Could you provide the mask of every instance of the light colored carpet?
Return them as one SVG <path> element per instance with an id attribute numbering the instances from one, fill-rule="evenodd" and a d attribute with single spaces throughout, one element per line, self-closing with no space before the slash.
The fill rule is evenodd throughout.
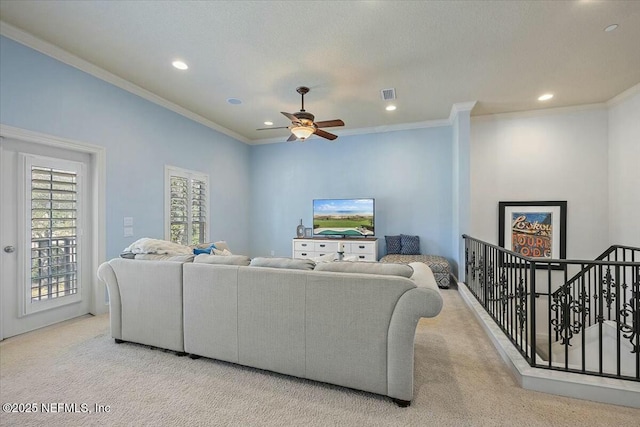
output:
<path id="1" fill-rule="evenodd" d="M 381 396 L 289 377 L 207 359 L 192 360 L 172 353 L 133 344 L 116 345 L 110 337 L 107 316 L 80 318 L 0 342 L 0 403 L 66 403 L 87 404 L 92 411 L 95 404 L 110 405 L 109 413 L 0 414 L 0 425 L 41 426 L 131 425 L 302 426 L 590 426 L 639 425 L 640 410 L 573 399 L 525 390 L 518 386 L 456 290 L 442 290 L 445 303 L 442 314 L 435 319 L 423 319 L 419 324 L 416 337 L 415 376 L 415 399 L 409 408 L 399 408 L 388 399 Z"/>

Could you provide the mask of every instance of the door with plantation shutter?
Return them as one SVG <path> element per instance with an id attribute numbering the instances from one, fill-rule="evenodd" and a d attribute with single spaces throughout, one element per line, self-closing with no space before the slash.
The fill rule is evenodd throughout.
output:
<path id="1" fill-rule="evenodd" d="M 85 314 L 89 312 L 90 288 L 84 284 L 89 282 L 90 269 L 83 267 L 87 258 L 85 233 L 90 226 L 88 222 L 86 192 L 89 182 L 87 169 L 90 165 L 89 155 L 48 147 L 40 147 L 19 141 L 2 141 L 1 174 L 2 205 L 0 209 L 3 242 L 1 283 L 0 288 L 1 301 L 2 337 L 5 338 Z"/>

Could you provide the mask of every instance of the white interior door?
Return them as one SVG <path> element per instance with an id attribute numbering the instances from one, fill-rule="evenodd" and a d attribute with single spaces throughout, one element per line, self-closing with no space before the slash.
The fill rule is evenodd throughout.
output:
<path id="1" fill-rule="evenodd" d="M 91 188 L 91 159 L 89 154 L 45 145 L 5 138 L 0 143 L 0 244 L 2 248 L 0 255 L 0 331 L 2 339 L 85 314 L 89 312 L 91 299 L 93 269 L 89 252 L 92 226 L 91 205 L 87 189 Z"/>

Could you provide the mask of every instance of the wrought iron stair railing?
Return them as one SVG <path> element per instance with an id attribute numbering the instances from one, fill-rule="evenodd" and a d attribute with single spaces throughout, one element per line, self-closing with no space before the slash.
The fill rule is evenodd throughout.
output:
<path id="1" fill-rule="evenodd" d="M 613 301 L 616 297 L 615 283 L 618 276 L 622 276 L 622 299 L 628 302 L 628 293 L 633 291 L 628 284 L 627 276 L 628 271 L 624 269 L 617 274 L 608 267 L 603 268 L 596 265 L 590 264 L 585 266 L 565 283 L 552 293 L 551 298 L 560 308 L 562 299 L 566 294 L 570 294 L 573 300 L 578 299 L 584 283 L 589 284 L 595 287 L 596 283 L 592 277 L 601 277 L 604 287 L 601 293 L 608 309 L 601 313 L 605 320 L 612 320 L 616 313 L 612 309 Z M 612 245 L 594 260 L 599 261 L 628 261 L 632 262 L 640 261 L 640 248 L 620 245 Z M 585 319 L 587 328 L 598 321 L 595 310 L 591 309 L 591 303 L 597 303 L 599 292 L 594 289 L 586 289 L 586 294 L 592 296 L 593 301 L 586 299 L 585 304 L 588 315 Z M 623 310 L 622 316 L 624 323 L 628 324 L 627 319 L 630 315 L 627 310 Z M 559 319 L 562 313 L 556 312 L 554 318 Z M 572 311 L 571 316 L 575 318 L 576 313 Z M 560 339 L 557 335 L 556 341 Z"/>
<path id="2" fill-rule="evenodd" d="M 465 284 L 531 366 L 543 368 L 640 381 L 640 248 L 616 245 L 611 247 L 595 260 L 543 260 L 526 257 L 498 246 L 465 235 Z"/>

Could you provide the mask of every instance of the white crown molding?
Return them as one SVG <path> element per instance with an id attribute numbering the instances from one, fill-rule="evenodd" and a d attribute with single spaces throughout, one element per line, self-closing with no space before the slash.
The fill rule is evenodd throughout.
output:
<path id="1" fill-rule="evenodd" d="M 474 107 L 478 101 L 468 101 L 470 102 L 454 103 L 452 106 L 448 120 L 449 124 L 453 124 L 455 118 L 459 113 L 468 111 L 470 112 Z"/>
<path id="2" fill-rule="evenodd" d="M 64 63 L 129 92 L 203 125 L 245 143 L 250 142 L 247 138 L 186 109 L 107 71 L 60 48 L 0 20 L 0 35 L 4 36 Z"/>
<path id="3" fill-rule="evenodd" d="M 451 124 L 449 119 L 443 119 L 439 120 L 434 120 L 419 122 L 390 125 L 351 129 L 345 129 L 331 132 L 339 136 L 347 136 L 373 134 L 425 128 L 447 126 Z M 252 140 L 248 144 L 256 145 L 285 142 L 285 137 L 280 137 L 264 139 Z"/>
<path id="4" fill-rule="evenodd" d="M 574 106 L 540 109 L 503 113 L 493 114 L 479 115 L 471 117 L 473 121 L 489 121 L 498 119 L 521 118 L 531 118 L 552 115 L 577 112 L 600 109 L 604 110 L 608 107 L 606 103 L 596 103 L 594 104 L 586 104 Z"/>
<path id="5" fill-rule="evenodd" d="M 610 107 L 617 105 L 631 97 L 639 93 L 640 93 L 640 83 L 639 83 L 624 91 L 608 101 L 606 103 L 607 106 Z"/>

